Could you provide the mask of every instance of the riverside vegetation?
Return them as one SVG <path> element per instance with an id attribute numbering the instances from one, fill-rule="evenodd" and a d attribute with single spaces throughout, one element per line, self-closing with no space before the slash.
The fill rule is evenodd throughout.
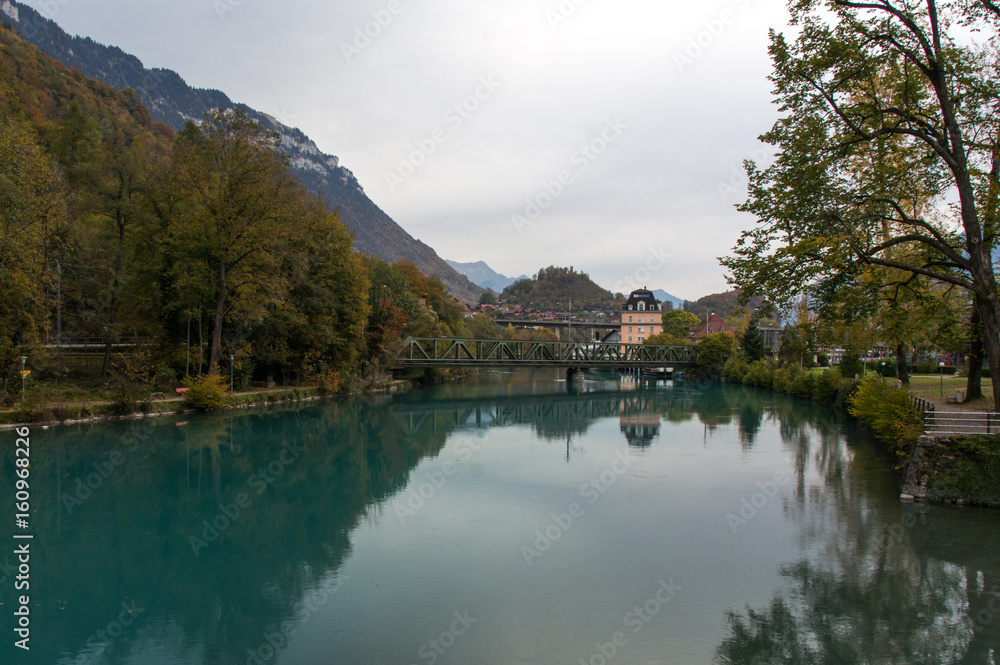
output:
<path id="1" fill-rule="evenodd" d="M 957 436 L 940 440 L 918 459 L 913 456 L 924 429 L 922 414 L 913 401 L 909 391 L 886 381 L 886 377 L 874 372 L 862 380 L 851 374 L 844 376 L 844 366 L 852 370 L 850 357 L 840 368 L 805 369 L 796 362 L 782 362 L 769 358 L 748 359 L 745 340 L 742 344 L 726 333 L 717 333 L 706 337 L 699 344 L 699 363 L 701 371 L 707 373 L 718 372 L 725 381 L 769 390 L 830 405 L 845 410 L 867 427 L 895 454 L 899 468 L 913 467 L 912 471 L 919 477 L 926 476 L 928 497 L 933 500 L 962 501 L 979 505 L 1000 506 L 1000 444 L 995 436 Z"/>
<path id="2" fill-rule="evenodd" d="M 116 91 L 52 60 L 7 29 L 0 29 L 0 290 L 0 407 L 4 420 L 60 419 L 108 410 L 125 414 L 148 402 L 150 391 L 171 392 L 187 377 L 225 376 L 214 381 L 245 391 L 253 381 L 273 380 L 291 386 L 311 385 L 324 392 L 351 392 L 386 374 L 397 344 L 407 335 L 449 336 L 461 333 L 463 311 L 438 278 L 425 276 L 409 262 L 390 263 L 358 254 L 340 217 L 293 178 L 278 136 L 240 109 L 212 113 L 176 133 L 153 119 L 132 90 Z M 101 339 L 101 356 L 93 362 L 56 355 L 55 342 L 71 338 Z M 25 363 L 31 373 L 23 396 L 21 370 Z M 135 351 L 118 355 L 120 342 Z"/>

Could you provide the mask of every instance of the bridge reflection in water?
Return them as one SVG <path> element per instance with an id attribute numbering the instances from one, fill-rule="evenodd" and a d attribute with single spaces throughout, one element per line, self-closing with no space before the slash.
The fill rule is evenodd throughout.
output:
<path id="1" fill-rule="evenodd" d="M 543 401 L 536 395 L 518 395 L 465 398 L 408 403 L 404 398 L 393 401 L 392 411 L 401 429 L 411 434 L 428 431 L 447 431 L 528 425 L 533 427 L 540 436 L 554 440 L 585 433 L 596 421 L 618 418 L 621 430 L 630 446 L 647 448 L 658 434 L 663 418 L 673 421 L 693 419 L 699 392 L 675 387 L 669 390 L 655 389 L 664 382 L 640 381 L 628 376 L 585 384 L 568 384 L 566 393 L 547 395 Z"/>

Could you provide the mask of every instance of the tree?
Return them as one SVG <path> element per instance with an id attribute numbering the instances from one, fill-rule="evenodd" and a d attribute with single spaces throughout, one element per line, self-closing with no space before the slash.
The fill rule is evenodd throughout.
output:
<path id="1" fill-rule="evenodd" d="M 764 338 L 759 328 L 759 321 L 755 315 L 750 320 L 748 327 L 741 336 L 740 345 L 743 352 L 751 363 L 752 362 L 763 359 L 765 354 Z"/>
<path id="2" fill-rule="evenodd" d="M 226 318 L 249 322 L 262 320 L 270 305 L 283 299 L 290 285 L 280 269 L 286 243 L 297 226 L 302 198 L 299 184 L 293 179 L 278 149 L 280 141 L 278 134 L 267 130 L 239 109 L 209 113 L 200 127 L 190 123 L 177 138 L 175 159 L 187 197 L 186 206 L 171 231 L 175 247 L 183 259 L 176 267 L 182 271 L 192 269 L 212 275 L 214 312 L 208 369 L 210 374 L 216 371 L 221 353 L 223 328 Z M 190 264 L 203 264 L 203 270 Z"/>
<path id="3" fill-rule="evenodd" d="M 428 331 L 423 329 L 412 330 L 419 312 L 425 312 L 430 320 L 423 323 L 432 330 L 437 324 L 437 317 L 432 310 L 420 307 L 416 296 L 412 293 L 409 279 L 403 271 L 381 259 L 366 257 L 363 262 L 368 271 L 369 290 L 368 295 L 368 305 L 369 315 L 365 330 L 365 338 L 369 355 L 377 360 L 388 361 L 409 327 L 411 333 L 417 336 L 423 336 Z"/>
<path id="4" fill-rule="evenodd" d="M 495 292 L 491 289 L 488 289 L 482 293 L 479 299 L 479 304 L 482 305 L 486 304 L 489 305 L 495 305 L 497 301 L 497 297 Z"/>
<path id="5" fill-rule="evenodd" d="M 693 343 L 690 337 L 678 337 L 668 332 L 664 332 L 647 337 L 642 344 L 653 345 L 689 345 Z"/>
<path id="6" fill-rule="evenodd" d="M 482 313 L 477 313 L 466 320 L 463 335 L 466 337 L 478 339 L 498 339 L 502 336 L 500 329 L 494 321 L 488 316 Z"/>
<path id="7" fill-rule="evenodd" d="M 679 338 L 684 338 L 688 337 L 691 328 L 700 324 L 700 319 L 695 314 L 682 310 L 670 310 L 672 311 L 663 312 L 662 317 L 663 332 Z"/>
<path id="8" fill-rule="evenodd" d="M 715 333 L 704 336 L 697 344 L 697 361 L 699 369 L 710 377 L 719 377 L 726 362 L 737 350 L 737 341 L 733 336 L 727 333 Z"/>
<path id="9" fill-rule="evenodd" d="M 748 161 L 749 197 L 739 209 L 757 216 L 757 227 L 744 232 L 724 264 L 731 272 L 730 281 L 749 295 L 763 295 L 780 304 L 804 291 L 821 300 L 834 300 L 842 287 L 863 283 L 868 267 L 883 267 L 962 288 L 977 296 L 994 391 L 995 407 L 1000 411 L 1000 303 L 992 263 L 1000 183 L 1000 125 L 996 119 L 1000 89 L 996 54 L 987 46 L 1000 27 L 1000 6 L 988 0 L 967 0 L 939 5 L 935 0 L 896 2 L 889 0 L 802 0 L 791 4 L 793 21 L 801 30 L 793 43 L 772 31 L 770 50 L 774 68 L 771 78 L 783 116 L 761 139 L 777 149 L 774 163 L 764 168 Z M 948 36 L 948 29 L 961 24 L 984 37 L 975 44 L 960 44 Z"/>
<path id="10" fill-rule="evenodd" d="M 15 368 L 20 369 L 20 356 L 32 354 L 38 347 L 41 332 L 46 328 L 45 276 L 48 270 L 48 252 L 53 229 L 63 224 L 66 218 L 66 203 L 60 180 L 27 126 L 2 118 L 0 124 L 0 390 L 6 391 Z"/>
<path id="11" fill-rule="evenodd" d="M 139 247 L 137 228 L 141 228 L 150 216 L 144 201 L 152 189 L 148 177 L 151 171 L 151 149 L 141 137 L 129 137 L 119 133 L 112 136 L 107 150 L 106 173 L 95 188 L 98 193 L 92 214 L 101 222 L 99 237 L 102 292 L 108 294 L 103 319 L 105 327 L 105 349 L 102 374 L 110 373 L 112 344 L 118 333 L 120 307 L 123 294 L 135 276 L 132 270 Z M 141 239 L 148 240 L 149 234 L 142 234 Z"/>

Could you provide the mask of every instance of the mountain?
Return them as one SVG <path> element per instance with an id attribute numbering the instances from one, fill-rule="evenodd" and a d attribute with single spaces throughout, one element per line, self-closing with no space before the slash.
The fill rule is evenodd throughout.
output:
<path id="1" fill-rule="evenodd" d="M 674 309 L 681 309 L 683 305 L 684 300 L 670 294 L 664 290 L 660 289 L 651 291 L 660 302 L 668 301 L 672 303 Z"/>
<path id="2" fill-rule="evenodd" d="M 464 263 L 445 259 L 447 264 L 476 284 L 485 288 L 489 288 L 498 293 L 508 286 L 521 279 L 528 279 L 527 275 L 522 275 L 516 278 L 508 277 L 493 270 L 489 265 L 482 261 L 471 263 Z"/>
<path id="3" fill-rule="evenodd" d="M 255 119 L 281 134 L 282 148 L 288 155 L 293 173 L 308 189 L 320 195 L 332 209 L 339 208 L 342 220 L 354 235 L 356 250 L 392 262 L 408 260 L 426 274 L 439 277 L 453 294 L 466 302 L 476 302 L 483 289 L 470 281 L 442 260 L 431 247 L 411 236 L 369 199 L 353 173 L 341 164 L 336 156 L 323 153 L 311 139 L 298 129 L 286 126 L 270 116 L 234 102 L 221 91 L 191 88 L 177 73 L 167 69 L 146 69 L 140 60 L 116 47 L 105 46 L 87 38 L 71 37 L 55 23 L 25 5 L 9 0 L 1 0 L 0 5 L 0 20 L 14 28 L 22 37 L 65 65 L 120 90 L 127 88 L 133 89 L 154 120 L 162 122 L 177 131 L 189 120 L 199 120 L 211 110 L 241 107 Z"/>

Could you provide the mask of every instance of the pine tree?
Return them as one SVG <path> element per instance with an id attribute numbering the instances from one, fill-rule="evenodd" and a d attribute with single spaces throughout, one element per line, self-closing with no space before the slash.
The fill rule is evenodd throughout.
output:
<path id="1" fill-rule="evenodd" d="M 755 315 L 750 321 L 748 328 L 743 334 L 741 341 L 741 346 L 744 353 L 751 362 L 762 359 L 765 354 L 764 339 L 759 327 L 759 320 Z"/>

